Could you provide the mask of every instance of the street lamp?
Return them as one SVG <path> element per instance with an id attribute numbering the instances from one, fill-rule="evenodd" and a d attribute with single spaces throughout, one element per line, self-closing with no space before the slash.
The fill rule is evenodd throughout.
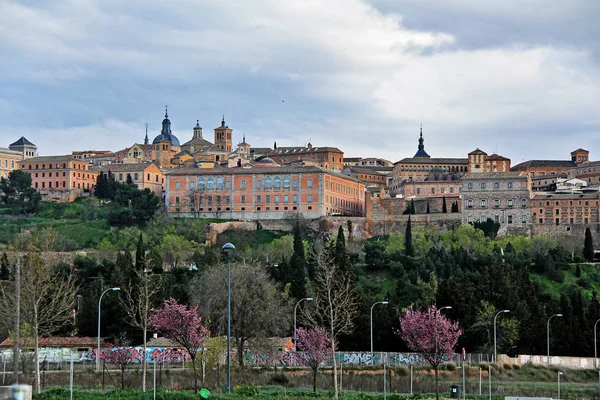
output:
<path id="1" fill-rule="evenodd" d="M 106 293 L 110 291 L 118 291 L 121 289 L 118 287 L 114 287 L 112 288 L 106 289 L 100 296 L 98 303 L 98 331 L 97 344 L 96 365 L 96 370 L 99 371 L 100 367 L 100 348 L 101 320 L 101 302 L 104 295 Z"/>
<path id="2" fill-rule="evenodd" d="M 504 313 L 508 313 L 511 311 L 509 310 L 504 310 L 497 312 L 494 318 L 494 362 L 498 363 L 497 362 L 497 339 L 496 341 L 497 335 L 496 324 L 496 320 L 499 314 Z"/>
<path id="3" fill-rule="evenodd" d="M 231 341 L 231 265 L 230 254 L 235 250 L 235 246 L 231 243 L 227 243 L 221 247 L 227 258 L 228 267 L 227 284 L 227 393 L 231 393 L 231 351 L 230 347 Z"/>
<path id="4" fill-rule="evenodd" d="M 595 368 L 598 368 L 597 353 L 597 339 L 596 330 L 598 322 L 600 322 L 600 319 L 596 321 L 594 325 L 594 345 L 595 363 Z"/>
<path id="5" fill-rule="evenodd" d="M 564 315 L 560 314 L 554 314 L 548 319 L 547 324 L 547 364 L 550 365 L 550 320 L 554 317 L 561 317 Z"/>
<path id="6" fill-rule="evenodd" d="M 379 304 L 386 305 L 390 303 L 387 301 L 378 301 L 380 302 L 376 302 L 371 306 L 370 315 L 370 342 L 371 356 L 373 353 L 373 309 L 375 305 Z"/>
<path id="7" fill-rule="evenodd" d="M 296 350 L 296 323 L 297 317 L 296 319 L 297 312 L 297 308 L 302 301 L 309 301 L 307 302 L 313 301 L 313 298 L 311 297 L 307 297 L 299 300 L 296 304 L 294 308 L 294 323 L 293 338 L 294 350 Z"/>
<path id="8" fill-rule="evenodd" d="M 560 400 L 560 376 L 564 374 L 563 373 L 559 371 L 558 372 L 557 376 L 558 380 L 558 394 L 557 399 Z"/>
<path id="9" fill-rule="evenodd" d="M 80 308 L 80 301 L 82 297 L 82 295 L 77 295 L 77 312 L 79 312 Z"/>

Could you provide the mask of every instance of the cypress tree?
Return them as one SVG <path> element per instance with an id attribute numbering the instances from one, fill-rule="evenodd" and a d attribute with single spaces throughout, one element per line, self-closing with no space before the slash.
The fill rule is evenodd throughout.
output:
<path id="1" fill-rule="evenodd" d="M 447 209 L 446 200 L 445 196 L 443 196 L 442 201 L 442 213 L 447 213 Z"/>
<path id="2" fill-rule="evenodd" d="M 405 255 L 410 256 L 414 256 L 414 252 L 412 240 L 411 218 L 409 214 L 405 234 Z"/>
<path id="3" fill-rule="evenodd" d="M 427 214 L 431 213 L 430 212 L 430 206 L 429 202 L 427 202 L 426 213 Z"/>
<path id="4" fill-rule="evenodd" d="M 145 258 L 145 247 L 144 245 L 142 232 L 140 232 L 139 238 L 136 249 L 135 264 L 135 269 L 139 271 L 140 270 L 144 270 L 146 265 Z"/>
<path id="5" fill-rule="evenodd" d="M 294 229 L 294 242 L 293 246 L 294 250 L 293 254 L 290 260 L 289 273 L 290 291 L 290 295 L 298 299 L 306 297 L 306 260 L 299 222 L 297 223 Z"/>
<path id="6" fill-rule="evenodd" d="M 583 253 L 585 259 L 590 262 L 593 261 L 594 257 L 594 249 L 592 235 L 590 230 L 588 226 L 585 231 L 585 235 Z"/>
<path id="7" fill-rule="evenodd" d="M 343 270 L 345 270 L 347 266 L 347 256 L 346 249 L 344 231 L 341 225 L 338 230 L 338 234 L 336 240 L 334 252 L 334 259 L 337 265 Z"/>
<path id="8" fill-rule="evenodd" d="M 128 173 L 126 179 L 126 184 L 131 185 L 133 185 L 133 182 L 131 174 Z"/>
<path id="9" fill-rule="evenodd" d="M 4 252 L 0 260 L 0 280 L 6 281 L 10 279 L 10 273 L 9 266 L 10 266 L 7 254 L 5 253 Z"/>
<path id="10" fill-rule="evenodd" d="M 157 247 L 155 247 L 151 250 L 150 255 L 150 261 L 152 268 L 152 272 L 156 274 L 160 274 L 164 272 L 163 265 L 163 259 Z"/>
<path id="11" fill-rule="evenodd" d="M 414 199 L 411 199 L 410 208 L 410 213 L 408 214 L 415 214 L 415 210 Z"/>

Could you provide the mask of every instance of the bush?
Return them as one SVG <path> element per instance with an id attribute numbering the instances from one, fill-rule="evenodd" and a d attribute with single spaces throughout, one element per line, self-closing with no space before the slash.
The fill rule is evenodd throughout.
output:
<path id="1" fill-rule="evenodd" d="M 447 362 L 449 363 L 444 364 L 446 370 L 451 371 L 456 371 L 457 366 L 456 364 L 452 362 Z"/>
<path id="2" fill-rule="evenodd" d="M 275 373 L 271 378 L 271 383 L 275 385 L 281 385 L 285 386 L 289 383 L 289 379 L 287 375 L 282 373 Z"/>
<path id="3" fill-rule="evenodd" d="M 234 392 L 241 396 L 246 397 L 251 397 L 259 395 L 260 391 L 259 387 L 256 387 L 258 386 L 251 384 L 253 385 L 243 385 L 235 386 L 234 388 Z"/>

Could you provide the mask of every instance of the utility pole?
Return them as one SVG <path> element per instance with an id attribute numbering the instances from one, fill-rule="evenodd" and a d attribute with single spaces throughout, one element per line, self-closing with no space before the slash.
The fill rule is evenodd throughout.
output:
<path id="1" fill-rule="evenodd" d="M 17 385 L 19 382 L 19 364 L 20 342 L 20 257 L 17 253 L 17 259 L 15 267 L 15 305 L 14 328 L 13 358 L 13 371 L 14 381 Z"/>

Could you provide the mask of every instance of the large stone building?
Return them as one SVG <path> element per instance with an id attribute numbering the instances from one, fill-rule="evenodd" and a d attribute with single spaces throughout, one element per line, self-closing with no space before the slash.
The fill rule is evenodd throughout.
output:
<path id="1" fill-rule="evenodd" d="M 6 148 L 0 148 L 0 177 L 8 177 L 10 172 L 18 168 L 18 162 L 28 158 L 35 157 L 37 154 L 37 147 L 23 136 Z"/>
<path id="2" fill-rule="evenodd" d="M 344 168 L 344 153 L 339 149 L 335 147 L 315 147 L 309 142 L 306 147 L 279 147 L 275 144 L 273 150 L 266 155 L 268 157 L 272 159 L 276 162 L 282 165 L 295 165 L 314 166 L 337 172 L 341 172 Z"/>
<path id="3" fill-rule="evenodd" d="M 49 201 L 72 201 L 81 196 L 83 192 L 89 192 L 96 184 L 98 172 L 90 169 L 87 161 L 76 159 L 70 155 L 65 156 L 46 156 L 30 158 L 19 162 L 19 168 L 29 174 L 32 178 L 32 186 L 38 190 L 42 195 L 43 199 Z"/>
<path id="4" fill-rule="evenodd" d="M 525 172 L 532 177 L 543 175 L 544 176 L 555 176 L 563 174 L 567 174 L 570 169 L 580 166 L 589 161 L 589 151 L 580 148 L 572 152 L 571 153 L 571 160 L 529 160 L 518 164 L 512 167 L 511 171 Z"/>
<path id="5" fill-rule="evenodd" d="M 583 224 L 596 223 L 600 222 L 599 217 L 599 194 L 597 191 L 593 193 L 582 193 L 578 194 L 570 193 L 554 193 L 536 194 L 533 198 L 531 204 L 533 222 L 537 224 L 547 224 L 562 225 Z"/>
<path id="6" fill-rule="evenodd" d="M 517 172 L 491 172 L 487 173 L 470 173 L 462 176 L 462 223 L 486 222 L 489 218 L 501 224 L 523 224 L 530 223 L 530 181 L 528 175 Z"/>
<path id="7" fill-rule="evenodd" d="M 159 198 L 162 196 L 164 181 L 164 173 L 153 162 L 142 162 L 144 163 L 128 164 L 112 164 L 102 167 L 100 172 L 106 176 L 110 173 L 117 182 L 125 183 L 129 180 L 136 185 L 138 189 L 142 190 L 147 188 L 154 192 Z"/>
<path id="8" fill-rule="evenodd" d="M 327 215 L 363 216 L 365 208 L 365 187 L 361 182 L 343 175 L 317 167 L 284 167 L 269 158 L 265 158 L 251 167 L 219 168 L 179 168 L 166 172 L 166 209 L 169 214 L 185 216 L 222 217 L 236 219 L 282 219 L 298 213 L 305 218 L 316 218 Z"/>
<path id="9" fill-rule="evenodd" d="M 600 185 L 600 161 L 594 161 L 592 162 L 585 162 L 578 165 L 568 170 L 566 175 L 570 179 L 575 178 L 580 179 L 586 181 L 590 185 L 596 186 Z"/>

